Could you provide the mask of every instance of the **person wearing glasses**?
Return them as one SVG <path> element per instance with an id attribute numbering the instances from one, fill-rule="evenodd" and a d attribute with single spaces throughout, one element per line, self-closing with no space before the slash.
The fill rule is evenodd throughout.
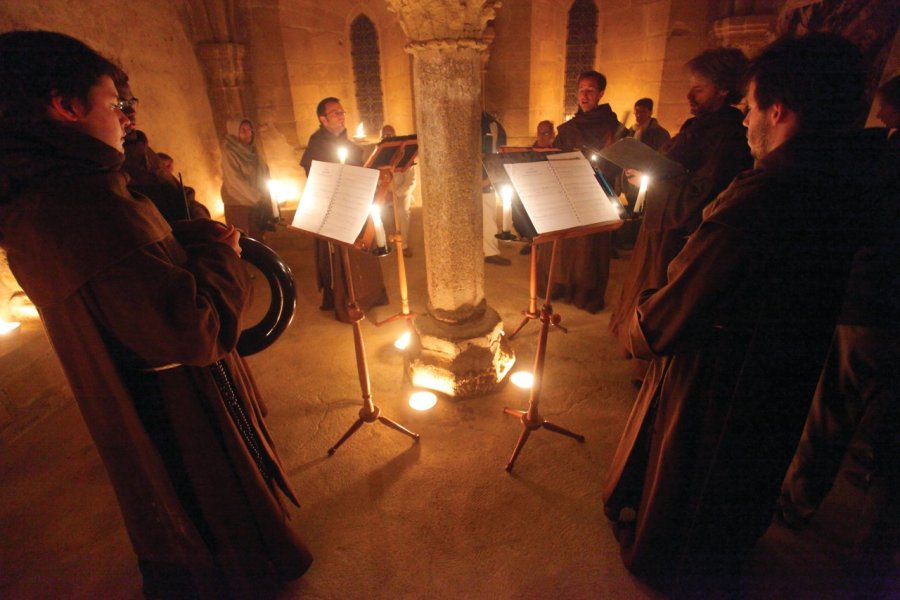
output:
<path id="1" fill-rule="evenodd" d="M 119 68 L 80 41 L 63 34 L 44 31 L 13 31 L 0 34 L 0 248 L 7 253 L 10 269 L 36 307 L 112 485 L 143 580 L 144 599 L 196 598 L 274 600 L 285 582 L 302 576 L 313 558 L 290 524 L 290 504 L 299 505 L 262 416 L 261 399 L 250 371 L 235 350 L 242 323 L 249 311 L 252 286 L 250 274 L 240 257 L 239 234 L 233 227 L 205 219 L 167 223 L 149 199 L 126 190 L 127 176 L 121 169 L 128 120 L 115 86 Z M 132 590 L 117 590 L 110 595 L 134 597 Z"/>
<path id="2" fill-rule="evenodd" d="M 345 122 L 347 114 L 344 110 L 339 99 L 335 97 L 326 97 L 318 103 L 316 111 L 319 124 L 318 130 L 312 134 L 299 163 L 308 177 L 313 160 L 333 163 L 340 162 L 339 150 L 347 151 L 344 164 L 358 166 L 363 165 L 363 150 L 348 138 Z M 330 242 L 317 237 L 315 251 L 318 288 L 322 294 L 320 310 L 334 310 L 336 319 L 348 323 L 353 322 L 348 310 L 348 294 L 341 255 L 338 249 Z M 381 267 L 376 256 L 369 252 L 360 250 L 350 250 L 351 269 L 354 277 L 354 291 L 358 308 L 363 311 L 388 303 Z"/>
<path id="3" fill-rule="evenodd" d="M 125 157 L 123 169 L 129 176 L 128 190 L 134 193 L 140 193 L 150 198 L 167 221 L 171 222 L 179 220 L 201 218 L 210 219 L 210 212 L 204 205 L 196 200 L 193 188 L 183 186 L 177 178 L 167 171 L 156 152 L 150 147 L 146 134 L 136 128 L 137 123 L 136 114 L 138 99 L 133 95 L 127 74 L 120 72 L 114 81 L 119 97 L 119 107 L 128 119 L 125 126 L 126 134 L 124 143 Z"/>

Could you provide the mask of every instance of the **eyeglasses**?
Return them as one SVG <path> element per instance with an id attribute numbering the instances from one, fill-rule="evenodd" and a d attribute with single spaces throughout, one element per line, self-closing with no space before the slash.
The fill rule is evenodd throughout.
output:
<path id="1" fill-rule="evenodd" d="M 134 97 L 128 99 L 120 99 L 115 103 L 114 107 L 118 109 L 123 112 L 133 109 L 139 102 L 138 98 Z"/>
<path id="2" fill-rule="evenodd" d="M 333 110 L 335 111 L 330 111 L 326 113 L 326 116 L 332 116 L 332 115 L 340 117 L 341 116 L 345 116 L 349 113 L 343 110 Z"/>

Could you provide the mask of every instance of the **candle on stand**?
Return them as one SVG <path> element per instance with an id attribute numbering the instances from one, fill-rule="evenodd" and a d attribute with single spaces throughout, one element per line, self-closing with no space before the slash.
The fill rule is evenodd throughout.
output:
<path id="1" fill-rule="evenodd" d="M 341 164 L 344 164 L 347 157 L 348 153 L 347 149 L 344 147 L 340 147 L 337 152 L 338 152 L 338 157 Z"/>
<path id="2" fill-rule="evenodd" d="M 511 231 L 512 225 L 511 202 L 512 202 L 513 191 L 512 187 L 508 185 L 504 185 L 501 189 L 502 209 L 502 232 L 506 233 Z"/>
<path id="3" fill-rule="evenodd" d="M 635 203 L 634 212 L 636 213 L 642 211 L 649 182 L 649 177 L 646 175 L 642 175 L 640 179 L 640 183 L 638 195 Z"/>
<path id="4" fill-rule="evenodd" d="M 376 246 L 379 248 L 386 248 L 386 234 L 381 217 L 380 210 L 381 206 L 376 203 L 372 203 L 371 212 L 375 233 Z"/>

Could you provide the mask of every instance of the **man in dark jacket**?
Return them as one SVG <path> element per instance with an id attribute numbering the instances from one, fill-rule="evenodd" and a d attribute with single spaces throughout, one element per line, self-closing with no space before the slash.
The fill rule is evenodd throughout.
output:
<path id="1" fill-rule="evenodd" d="M 195 191 L 189 187 L 183 187 L 182 183 L 164 168 L 161 160 L 149 145 L 148 139 L 145 133 L 137 128 L 137 120 L 136 116 L 138 100 L 132 93 L 127 73 L 120 72 L 115 79 L 116 88 L 122 103 L 122 109 L 128 120 L 124 145 L 125 157 L 123 169 L 129 176 L 128 188 L 131 192 L 142 194 L 150 198 L 167 221 L 201 218 L 210 219 L 209 209 L 195 199 Z"/>
<path id="2" fill-rule="evenodd" d="M 570 303 L 590 313 L 598 312 L 605 307 L 605 293 L 608 282 L 611 253 L 611 232 L 604 232 L 562 241 L 555 266 L 551 297 Z M 610 144 L 625 134 L 624 128 L 607 103 L 600 104 L 607 85 L 606 76 L 596 71 L 586 71 L 579 76 L 577 95 L 579 108 L 574 117 L 559 126 L 553 146 L 565 152 L 577 151 L 586 152 L 588 156 Z M 545 297 L 551 256 L 551 244 L 538 245 L 537 259 L 539 295 Z M 607 181 L 613 181 L 617 174 L 617 167 L 605 161 L 600 167 Z"/>
<path id="3" fill-rule="evenodd" d="M 700 222 L 702 210 L 742 171 L 751 167 L 752 161 L 746 142 L 742 113 L 735 106 L 743 96 L 743 77 L 747 59 L 740 50 L 732 48 L 718 48 L 705 51 L 687 63 L 690 86 L 687 97 L 693 117 L 686 121 L 678 135 L 662 148 L 662 154 L 682 165 L 687 173 L 668 180 L 652 180 L 646 193 L 643 217 L 618 303 L 610 318 L 609 329 L 628 351 L 628 327 L 643 290 L 662 286 L 666 281 L 666 272 L 668 265 Z M 635 379 L 641 379 L 647 364 L 635 361 Z M 633 173 L 628 182 L 634 184 L 639 183 L 639 173 Z"/>
<path id="4" fill-rule="evenodd" d="M 654 104 L 652 98 L 641 98 L 634 104 L 635 125 L 628 129 L 627 137 L 632 137 L 657 151 L 666 143 L 670 140 L 670 135 L 668 131 L 659 124 L 656 118 L 652 117 L 653 108 Z"/>
<path id="5" fill-rule="evenodd" d="M 36 306 L 113 485 L 144 580 L 146 598 L 274 598 L 282 582 L 301 576 L 310 565 L 311 556 L 288 524 L 287 502 L 297 503 L 265 425 L 252 376 L 235 349 L 253 285 L 239 256 L 238 231 L 210 220 L 181 221 L 174 232 L 148 198 L 129 193 L 122 167 L 126 119 L 113 80 L 119 69 L 79 41 L 61 34 L 39 31 L 0 33 L 0 245 L 7 252 L 10 269 Z"/>
<path id="6" fill-rule="evenodd" d="M 320 127 L 310 138 L 299 163 L 308 177 L 313 160 L 332 163 L 341 162 L 348 165 L 363 166 L 363 153 L 361 148 L 348 139 L 345 123 L 346 114 L 338 98 L 328 96 L 318 103 L 316 111 Z M 317 274 L 317 284 L 322 294 L 321 310 L 334 310 L 336 319 L 345 322 L 353 322 L 348 307 L 349 299 L 340 251 L 331 242 L 316 237 L 315 253 Z M 377 257 L 367 251 L 350 249 L 350 261 L 357 307 L 363 311 L 388 302 L 381 266 Z"/>
<path id="7" fill-rule="evenodd" d="M 834 326 L 860 230 L 845 200 L 872 173 L 854 144 L 854 125 L 861 115 L 865 70 L 859 51 L 849 42 L 835 35 L 810 34 L 802 38 L 783 38 L 766 47 L 751 65 L 747 116 L 748 142 L 758 167 L 742 174 L 705 209 L 702 222 L 670 265 L 665 285 L 645 292 L 629 326 L 630 345 L 635 356 L 652 361 L 611 465 L 604 493 L 605 514 L 614 522 L 624 562 L 631 571 L 657 583 L 703 599 L 733 592 L 743 559 L 769 525 L 782 478 L 796 446 Z"/>

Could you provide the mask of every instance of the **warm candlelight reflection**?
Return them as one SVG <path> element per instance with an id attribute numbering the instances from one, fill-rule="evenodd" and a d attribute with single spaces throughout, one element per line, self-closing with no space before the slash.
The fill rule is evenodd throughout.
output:
<path id="1" fill-rule="evenodd" d="M 409 398 L 409 406 L 415 410 L 420 411 L 424 411 L 429 410 L 435 406 L 437 401 L 437 397 L 434 393 L 426 391 L 418 391 L 411 394 Z"/>
<path id="2" fill-rule="evenodd" d="M 365 131 L 363 122 L 360 122 L 357 127 L 355 131 L 354 139 L 362 139 L 366 137 L 366 133 Z"/>
<path id="3" fill-rule="evenodd" d="M 345 164 L 345 163 L 348 153 L 347 149 L 344 147 L 340 147 L 337 152 L 338 153 L 338 157 L 341 164 Z"/>
<path id="4" fill-rule="evenodd" d="M 21 322 L 9 322 L 4 320 L 0 320 L 0 335 L 5 335 L 17 329 L 21 326 Z"/>
<path id="5" fill-rule="evenodd" d="M 396 340 L 393 345 L 399 350 L 404 350 L 408 348 L 411 341 L 411 334 L 408 330 Z"/>
<path id="6" fill-rule="evenodd" d="M 534 378 L 532 372 L 522 371 L 517 371 L 510 376 L 511 383 L 522 389 L 530 389 L 533 385 Z"/>

